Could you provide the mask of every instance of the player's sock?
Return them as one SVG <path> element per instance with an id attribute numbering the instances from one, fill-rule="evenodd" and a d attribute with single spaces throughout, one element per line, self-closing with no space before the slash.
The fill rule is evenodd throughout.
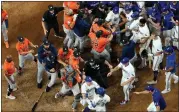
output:
<path id="1" fill-rule="evenodd" d="M 153 71 L 154 76 L 153 80 L 156 81 L 157 81 L 158 71 Z"/>

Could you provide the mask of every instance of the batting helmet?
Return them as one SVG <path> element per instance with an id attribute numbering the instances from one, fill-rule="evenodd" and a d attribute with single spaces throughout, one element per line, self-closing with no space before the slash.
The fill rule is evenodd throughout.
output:
<path id="1" fill-rule="evenodd" d="M 100 30 L 96 32 L 96 36 L 97 38 L 102 37 L 100 36 L 104 33 L 102 32 L 104 31 Z"/>
<path id="2" fill-rule="evenodd" d="M 48 7 L 49 12 L 50 11 L 54 10 L 54 6 L 50 4 Z"/>
<path id="3" fill-rule="evenodd" d="M 97 89 L 96 92 L 98 94 L 101 96 L 104 96 L 105 94 L 105 89 L 101 87 Z"/>
<path id="4" fill-rule="evenodd" d="M 123 64 L 125 64 L 129 62 L 129 58 L 126 57 L 122 59 L 121 62 Z"/>
<path id="5" fill-rule="evenodd" d="M 78 51 L 74 51 L 73 54 L 75 58 L 76 56 L 76 58 L 80 56 L 80 52 Z"/>
<path id="6" fill-rule="evenodd" d="M 92 78 L 90 76 L 86 76 L 85 81 L 88 82 L 92 82 Z"/>
<path id="7" fill-rule="evenodd" d="M 165 48 L 164 51 L 164 52 L 171 53 L 169 54 L 173 53 L 174 50 L 172 46 L 169 46 Z"/>
<path id="8" fill-rule="evenodd" d="M 63 52 L 68 52 L 69 50 L 67 46 L 63 46 Z"/>
<path id="9" fill-rule="evenodd" d="M 149 85 L 145 87 L 145 90 L 150 91 L 154 92 L 152 91 L 154 91 L 154 87 L 151 85 Z"/>
<path id="10" fill-rule="evenodd" d="M 134 13 L 130 16 L 135 19 L 139 17 L 139 12 L 132 12 Z"/>
<path id="11" fill-rule="evenodd" d="M 128 43 L 130 40 L 130 38 L 124 37 L 121 41 L 122 44 L 124 45 L 128 44 Z"/>
<path id="12" fill-rule="evenodd" d="M 101 18 L 100 17 L 96 23 L 100 26 L 105 22 L 105 20 Z"/>
<path id="13" fill-rule="evenodd" d="M 24 41 L 24 37 L 22 36 L 18 36 L 17 39 L 19 42 L 23 42 Z"/>
<path id="14" fill-rule="evenodd" d="M 113 13 L 116 14 L 120 13 L 119 12 L 119 7 L 117 6 L 116 5 L 113 9 Z"/>

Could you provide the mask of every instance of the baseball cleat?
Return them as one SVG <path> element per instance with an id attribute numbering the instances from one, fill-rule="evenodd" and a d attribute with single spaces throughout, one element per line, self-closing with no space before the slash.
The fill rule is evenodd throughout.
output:
<path id="1" fill-rule="evenodd" d="M 47 86 L 45 91 L 48 92 L 52 89 L 51 88 Z"/>
<path id="2" fill-rule="evenodd" d="M 6 95 L 6 98 L 13 100 L 17 98 L 16 97 L 11 95 L 7 96 L 9 95 Z"/>
<path id="3" fill-rule="evenodd" d="M 151 80 L 153 81 L 148 81 L 147 84 L 157 84 L 157 81 Z"/>
<path id="4" fill-rule="evenodd" d="M 179 80 L 175 80 L 174 83 L 175 84 L 177 84 L 179 81 Z"/>
<path id="5" fill-rule="evenodd" d="M 120 105 L 124 105 L 127 104 L 128 101 L 123 100 L 125 101 L 120 102 Z"/>
<path id="6" fill-rule="evenodd" d="M 164 90 L 160 93 L 165 94 L 171 91 L 169 88 L 168 90 L 166 89 Z"/>
<path id="7" fill-rule="evenodd" d="M 8 47 L 9 49 L 9 43 L 8 42 L 4 42 L 7 49 Z"/>
<path id="8" fill-rule="evenodd" d="M 15 88 L 11 91 L 15 92 L 14 91 L 18 90 L 18 88 Z M 9 91 L 9 88 L 6 90 Z"/>
<path id="9" fill-rule="evenodd" d="M 37 88 L 41 89 L 42 87 L 42 82 L 37 84 Z"/>

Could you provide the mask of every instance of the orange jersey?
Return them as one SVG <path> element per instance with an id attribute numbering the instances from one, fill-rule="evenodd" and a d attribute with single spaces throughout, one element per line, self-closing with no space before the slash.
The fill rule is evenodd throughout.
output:
<path id="1" fill-rule="evenodd" d="M 24 42 L 22 43 L 18 42 L 16 45 L 16 48 L 20 55 L 21 53 L 22 52 L 28 52 L 29 51 L 29 47 L 30 41 L 26 38 L 24 38 Z"/>
<path id="2" fill-rule="evenodd" d="M 71 31 L 71 29 L 69 25 L 70 24 L 75 24 L 75 22 L 73 20 L 73 16 L 71 16 L 64 14 L 64 25 L 66 29 L 70 29 Z"/>
<path id="3" fill-rule="evenodd" d="M 73 50 L 71 49 L 70 48 L 67 55 L 63 55 L 63 48 L 60 48 L 58 51 L 58 57 L 63 60 L 69 60 L 70 56 L 73 55 Z"/>
<path id="4" fill-rule="evenodd" d="M 94 33 L 95 33 L 100 30 L 104 31 L 103 32 L 103 36 L 107 36 L 111 34 L 111 31 L 110 31 L 106 29 L 102 26 L 98 26 L 98 25 L 99 24 L 96 23 L 92 24 L 90 31 Z"/>
<path id="5" fill-rule="evenodd" d="M 5 75 L 11 76 L 14 72 L 15 74 L 15 69 L 16 69 L 13 61 L 12 61 L 9 63 L 5 60 L 3 67 L 4 71 L 6 71 L 8 74 Z"/>
<path id="6" fill-rule="evenodd" d="M 73 68 L 73 69 L 77 70 L 75 69 L 79 69 L 79 59 L 76 59 L 72 54 L 69 59 L 69 66 L 70 64 Z"/>
<path id="7" fill-rule="evenodd" d="M 92 48 L 96 51 L 100 53 L 104 50 L 106 46 L 109 42 L 109 39 L 104 37 L 97 38 L 95 33 L 90 32 L 88 36 L 89 36 L 91 40 Z"/>
<path id="8" fill-rule="evenodd" d="M 62 4 L 64 5 L 62 6 L 67 7 L 73 10 L 73 12 L 77 13 L 77 9 L 78 10 L 80 6 L 78 2 L 74 1 L 67 1 Z"/>
<path id="9" fill-rule="evenodd" d="M 6 10 L 3 9 L 1 12 L 1 19 L 2 17 L 1 22 L 2 22 L 7 19 L 8 15 Z"/>

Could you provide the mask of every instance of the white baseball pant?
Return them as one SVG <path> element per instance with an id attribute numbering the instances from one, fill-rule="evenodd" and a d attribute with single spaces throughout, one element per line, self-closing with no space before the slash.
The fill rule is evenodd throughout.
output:
<path id="1" fill-rule="evenodd" d="M 27 55 L 20 55 L 19 53 L 19 67 L 23 68 L 24 66 L 25 61 L 28 60 L 34 60 L 34 55 L 33 57 L 32 53 L 28 53 Z"/>
<path id="2" fill-rule="evenodd" d="M 62 25 L 63 27 L 63 29 L 66 34 L 66 38 L 65 38 L 63 43 L 65 43 L 63 44 L 68 46 L 68 48 L 71 48 L 73 44 L 75 37 L 74 39 L 74 34 L 73 30 L 66 29 L 64 25 Z"/>
<path id="3" fill-rule="evenodd" d="M 52 87 L 54 84 L 56 80 L 57 74 L 57 72 L 51 73 L 47 71 L 45 72 L 49 75 L 47 76 L 51 76 L 51 79 L 49 83 L 48 82 L 48 87 Z"/>
<path id="4" fill-rule="evenodd" d="M 76 85 L 75 84 L 72 88 L 68 87 L 68 84 L 67 86 L 64 82 L 62 83 L 63 85 L 60 91 L 61 93 L 65 94 L 71 90 L 72 91 L 74 96 L 78 95 L 80 92 L 79 84 L 77 82 Z"/>
<path id="5" fill-rule="evenodd" d="M 16 82 L 14 85 L 5 75 L 5 78 L 10 86 L 10 89 L 14 90 L 12 89 L 16 88 Z M 13 73 L 10 77 L 10 78 L 13 82 L 14 80 L 15 82 L 14 75 Z"/>
<path id="6" fill-rule="evenodd" d="M 150 112 L 156 112 L 156 105 L 155 107 L 154 102 L 153 102 L 148 106 L 147 111 Z"/>
<path id="7" fill-rule="evenodd" d="M 171 36 L 172 32 L 172 28 L 171 30 L 167 30 L 163 31 L 163 36 L 165 39 L 165 46 L 169 46 L 170 44 Z"/>
<path id="8" fill-rule="evenodd" d="M 175 73 L 167 72 L 165 72 L 165 77 L 166 75 L 165 80 L 165 89 L 167 90 L 171 90 L 171 78 L 173 78 L 175 80 L 179 80 L 179 79 L 178 75 L 177 77 Z"/>
<path id="9" fill-rule="evenodd" d="M 84 46 L 85 36 L 81 37 L 77 36 L 74 32 L 75 38 L 75 42 L 74 46 L 80 48 L 80 51 L 83 51 Z"/>
<path id="10" fill-rule="evenodd" d="M 164 56 L 165 55 L 161 54 L 157 56 L 154 56 L 153 59 L 153 68 L 152 66 L 153 71 L 158 71 L 160 63 L 162 62 Z"/>
<path id="11" fill-rule="evenodd" d="M 129 101 L 130 100 L 129 96 L 130 98 L 129 94 L 130 90 L 129 90 L 132 85 L 133 87 L 132 83 L 133 85 L 134 81 L 131 82 L 123 86 L 123 91 L 125 96 L 124 100 L 125 98 L 125 101 Z M 121 82 L 124 82 L 130 79 L 122 79 L 123 81 Z"/>
<path id="12" fill-rule="evenodd" d="M 37 83 L 41 83 L 42 79 L 43 72 L 45 71 L 45 66 L 44 68 L 43 64 L 40 63 L 38 59 L 37 65 L 38 63 L 38 68 L 37 79 Z"/>
<path id="13" fill-rule="evenodd" d="M 2 31 L 1 31 L 4 38 L 4 41 L 7 42 L 8 40 L 8 36 L 6 32 L 7 29 L 4 21 L 3 21 L 1 25 L 1 27 Z"/>
<path id="14" fill-rule="evenodd" d="M 149 25 L 148 25 L 151 32 L 155 33 L 155 35 L 160 36 L 161 32 L 160 29 L 155 28 L 150 22 Z"/>
<path id="15" fill-rule="evenodd" d="M 94 56 L 95 59 L 99 59 L 100 57 L 104 57 L 109 63 L 111 60 L 109 52 L 105 49 L 100 53 L 96 51 L 93 49 L 92 48 L 91 52 Z"/>

